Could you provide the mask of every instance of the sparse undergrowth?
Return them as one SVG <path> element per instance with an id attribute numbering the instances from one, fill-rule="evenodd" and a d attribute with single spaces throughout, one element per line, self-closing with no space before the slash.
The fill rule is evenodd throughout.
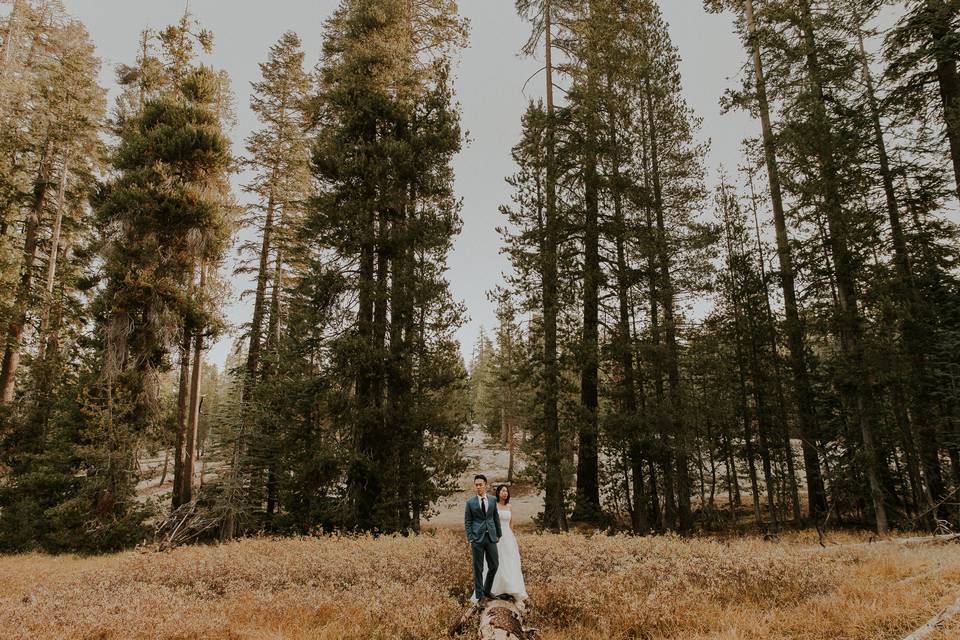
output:
<path id="1" fill-rule="evenodd" d="M 458 614 L 471 578 L 466 547 L 457 533 L 443 530 L 414 538 L 329 537 L 288 539 L 250 539 L 220 546 L 187 547 L 164 553 L 136 552 L 89 558 L 25 555 L 0 557 L 0 627 L 8 638 L 143 638 L 212 639 L 243 638 L 335 639 L 443 638 L 449 621 Z M 795 534 L 775 543 L 746 538 L 724 541 L 667 537 L 634 538 L 622 536 L 519 535 L 531 601 L 527 623 L 540 628 L 543 640 L 595 638 L 841 638 L 870 640 L 901 638 L 960 596 L 960 557 L 956 544 L 915 547 L 893 544 L 857 544 L 852 536 L 825 550 L 816 544 L 816 535 Z"/>

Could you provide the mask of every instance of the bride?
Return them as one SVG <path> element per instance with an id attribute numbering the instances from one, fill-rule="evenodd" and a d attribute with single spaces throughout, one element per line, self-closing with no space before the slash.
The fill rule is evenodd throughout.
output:
<path id="1" fill-rule="evenodd" d="M 502 527 L 502 535 L 497 544 L 497 550 L 499 558 L 499 566 L 495 574 L 491 591 L 494 597 L 507 596 L 512 597 L 518 608 L 523 609 L 527 595 L 523 578 L 518 543 L 513 531 L 511 519 L 511 510 L 509 506 L 510 492 L 508 485 L 502 484 L 497 487 L 496 492 L 498 514 Z M 487 575 L 487 566 L 484 560 L 483 576 Z M 476 593 L 470 601 L 477 602 Z"/>

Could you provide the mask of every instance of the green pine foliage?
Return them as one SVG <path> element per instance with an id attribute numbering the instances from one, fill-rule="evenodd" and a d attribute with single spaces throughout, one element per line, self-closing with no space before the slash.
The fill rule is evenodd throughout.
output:
<path id="1" fill-rule="evenodd" d="M 706 11 L 725 14 L 743 45 L 744 71 L 721 99 L 722 110 L 739 109 L 758 119 L 733 176 L 705 169 L 708 132 L 686 101 L 680 58 L 657 0 L 519 0 L 515 8 L 531 25 L 522 54 L 544 58 L 544 96 L 524 109 L 499 230 L 512 268 L 489 298 L 497 307 L 497 327 L 480 335 L 467 368 L 455 336 L 467 311 L 450 292 L 446 259 L 462 226 L 452 164 L 465 139 L 452 74 L 468 29 L 450 0 L 343 0 L 322 28 L 322 55 L 311 72 L 304 53 L 312 41 L 288 30 L 269 48 L 249 100 L 259 124 L 235 159 L 228 135 L 235 118 L 228 76 L 203 64 L 214 37 L 186 12 L 176 24 L 140 33 L 135 60 L 116 69 L 120 93 L 109 119 L 93 42 L 58 0 L 16 0 L 0 23 L 0 443 L 0 550 L 104 551 L 133 546 L 159 530 L 166 544 L 252 534 L 330 531 L 416 532 L 466 468 L 460 450 L 467 426 L 481 425 L 490 440 L 526 458 L 523 475 L 545 493 L 542 527 L 563 531 L 570 521 L 638 533 L 778 529 L 802 525 L 946 530 L 960 526 L 954 506 L 960 485 L 960 288 L 956 225 L 950 220 L 960 182 L 958 11 L 951 1 L 704 0 Z M 251 314 L 239 324 L 225 371 L 203 361 L 206 348 L 228 330 L 221 307 L 231 288 L 221 271 L 235 237 L 240 258 L 235 275 L 250 276 Z M 244 169 L 247 207 L 240 213 L 228 180 Z M 142 497 L 159 473 L 174 480 L 174 492 Z M 143 468 L 147 459 L 164 461 L 164 471 Z"/>

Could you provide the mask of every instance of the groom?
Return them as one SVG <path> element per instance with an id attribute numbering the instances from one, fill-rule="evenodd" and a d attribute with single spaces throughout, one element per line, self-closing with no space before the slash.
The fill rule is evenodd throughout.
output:
<path id="1" fill-rule="evenodd" d="M 490 592 L 499 563 L 497 543 L 501 535 L 501 527 L 495 499 L 487 494 L 487 478 L 479 474 L 474 477 L 475 496 L 468 499 L 465 506 L 464 524 L 467 540 L 471 543 L 474 578 L 475 582 L 475 593 L 481 606 L 487 604 L 492 596 Z M 482 583 L 484 558 L 485 558 L 488 569 L 485 583 Z"/>

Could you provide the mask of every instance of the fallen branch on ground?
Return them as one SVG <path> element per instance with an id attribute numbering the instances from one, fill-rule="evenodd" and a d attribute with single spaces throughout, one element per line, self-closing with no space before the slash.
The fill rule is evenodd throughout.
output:
<path id="1" fill-rule="evenodd" d="M 952 604 L 952 605 L 929 620 L 925 624 L 903 639 L 904 640 L 922 640 L 926 638 L 936 631 L 943 623 L 960 613 L 960 598 Z"/>

